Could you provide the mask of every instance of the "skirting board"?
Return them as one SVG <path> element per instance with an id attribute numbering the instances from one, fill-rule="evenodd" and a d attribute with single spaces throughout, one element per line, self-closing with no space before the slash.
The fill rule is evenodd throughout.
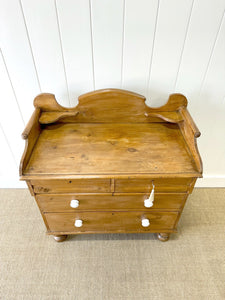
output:
<path id="1" fill-rule="evenodd" d="M 25 182 L 19 180 L 19 176 L 17 177 L 1 176 L 0 177 L 0 188 L 27 188 L 27 186 Z"/>
<path id="2" fill-rule="evenodd" d="M 215 176 L 217 175 L 203 175 L 203 178 L 201 178 L 197 179 L 197 181 L 195 187 L 225 187 L 225 176 L 223 175 Z"/>
<path id="3" fill-rule="evenodd" d="M 218 176 L 203 175 L 203 178 L 201 178 L 197 179 L 197 181 L 195 187 L 225 187 L 225 176 L 219 175 L 221 176 L 216 175 Z M 6 177 L 0 176 L 0 188 L 27 188 L 27 186 L 25 182 L 19 180 L 19 177 L 10 177 L 4 176 Z"/>

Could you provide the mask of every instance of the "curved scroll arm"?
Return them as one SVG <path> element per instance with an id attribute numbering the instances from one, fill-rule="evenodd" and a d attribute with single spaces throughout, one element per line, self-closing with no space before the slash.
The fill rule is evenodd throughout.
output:
<path id="1" fill-rule="evenodd" d="M 50 124 L 58 121 L 63 118 L 69 117 L 73 117 L 77 116 L 79 112 L 77 111 L 66 112 L 68 111 L 64 112 L 43 112 L 40 117 L 39 120 L 40 123 L 43 124 Z"/>
<path id="2" fill-rule="evenodd" d="M 160 107 L 156 107 L 156 108 L 149 107 L 149 111 L 154 112 L 163 112 L 168 111 L 166 112 L 176 111 L 180 109 L 182 107 L 187 107 L 188 102 L 186 97 L 184 95 L 177 93 L 175 93 L 170 95 L 168 100 L 166 104 Z"/>
<path id="3" fill-rule="evenodd" d="M 68 111 L 72 109 L 70 108 L 66 108 L 60 105 L 57 101 L 54 94 L 46 93 L 42 93 L 35 97 L 34 102 L 33 101 L 34 105 L 35 108 L 39 108 L 42 112 L 46 112 L 59 111 L 57 112 Z"/>
<path id="4" fill-rule="evenodd" d="M 60 105 L 57 101 L 55 97 L 55 95 L 47 93 L 43 93 L 39 95 L 34 99 L 34 104 L 35 108 L 37 108 L 41 110 L 41 115 L 38 121 L 42 124 L 50 124 L 60 120 L 61 119 L 68 117 L 73 117 L 77 116 L 79 112 L 76 110 L 76 106 L 75 108 L 67 108 Z"/>
<path id="5" fill-rule="evenodd" d="M 146 104 L 146 109 L 145 116 L 148 117 L 153 117 L 159 118 L 167 122 L 174 123 L 179 123 L 183 121 L 184 120 L 181 114 L 180 113 L 180 109 L 187 106 L 187 100 L 185 96 L 181 94 L 171 94 L 166 104 L 160 107 L 148 107 Z"/>
<path id="6" fill-rule="evenodd" d="M 172 123 L 178 123 L 183 121 L 183 120 L 182 116 L 177 112 L 176 111 L 172 112 L 155 112 L 145 113 L 145 116 L 148 117 L 154 117 L 159 118 L 167 122 Z"/>

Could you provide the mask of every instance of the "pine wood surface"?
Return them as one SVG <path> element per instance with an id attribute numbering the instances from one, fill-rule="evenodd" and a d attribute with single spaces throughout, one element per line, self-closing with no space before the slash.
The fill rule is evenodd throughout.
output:
<path id="1" fill-rule="evenodd" d="M 115 192 L 149 192 L 152 188 L 152 183 L 154 183 L 156 192 L 174 192 L 172 191 L 181 192 L 185 192 L 189 191 L 190 185 L 193 179 L 191 178 L 154 178 L 153 176 L 150 180 L 150 178 L 120 179 L 115 180 Z"/>
<path id="2" fill-rule="evenodd" d="M 187 100 L 182 94 L 174 94 L 170 96 L 166 104 L 157 108 L 148 107 L 143 96 L 127 91 L 115 89 L 106 89 L 92 92 L 79 97 L 79 104 L 73 108 L 66 108 L 59 105 L 53 94 L 42 94 L 37 96 L 34 101 L 35 111 L 22 136 L 26 141 L 25 150 L 21 160 L 20 169 L 21 179 L 26 180 L 30 191 L 35 198 L 41 212 L 48 234 L 54 235 L 56 241 L 64 241 L 67 234 L 99 233 L 108 232 L 114 233 L 131 232 L 157 232 L 159 240 L 164 241 L 169 240 L 169 234 L 176 231 L 176 227 L 188 196 L 192 191 L 197 178 L 202 176 L 202 162 L 198 150 L 196 140 L 200 133 L 187 109 Z M 151 208 L 146 208 L 143 201 L 149 197 L 154 183 L 155 189 L 155 200 Z M 70 200 L 79 200 L 79 206 L 75 208 L 70 207 Z M 143 227 L 142 218 L 147 218 L 150 222 L 149 227 Z M 83 226 L 75 227 L 74 222 L 79 219 L 83 221 Z"/>
<path id="3" fill-rule="evenodd" d="M 83 212 L 69 213 L 45 213 L 44 215 L 48 223 L 49 229 L 54 234 L 59 230 L 61 233 L 62 227 L 65 235 L 69 232 L 79 233 L 112 232 L 158 232 L 168 230 L 173 230 L 178 214 L 177 212 L 162 212 L 158 213 L 156 212 L 128 211 L 116 212 L 118 211 L 104 212 L 98 212 L 100 211 L 91 212 L 81 211 Z M 140 224 L 143 218 L 148 218 L 150 221 L 150 227 L 144 227 Z M 74 227 L 74 221 L 80 218 L 83 222 L 83 226 L 79 228 Z"/>
<path id="4" fill-rule="evenodd" d="M 58 193 L 105 193 L 109 192 L 138 193 L 148 193 L 152 188 L 152 183 L 155 183 L 155 192 L 190 192 L 193 187 L 192 184 L 194 178 L 156 178 L 152 177 L 150 178 L 131 178 L 125 179 L 121 178 L 117 179 L 114 179 L 114 183 L 115 184 L 111 185 L 112 179 L 106 178 L 96 178 L 92 179 L 88 178 L 78 179 L 33 179 L 29 181 L 33 189 L 35 194 Z"/>
<path id="5" fill-rule="evenodd" d="M 94 179 L 82 179 L 52 180 L 44 180 L 46 179 L 38 180 L 31 180 L 31 183 L 33 187 L 35 193 L 39 194 L 40 193 L 55 193 L 53 192 L 62 193 L 66 193 L 73 192 L 82 193 L 86 192 L 93 193 L 101 193 L 110 192 L 110 179 L 106 178 L 100 179 L 96 178 Z"/>
<path id="6" fill-rule="evenodd" d="M 125 194 L 113 194 L 115 195 L 107 194 L 61 194 L 37 195 L 36 199 L 40 208 L 42 212 L 74 212 L 82 210 L 122 210 L 126 209 L 139 210 L 146 210 L 146 207 L 144 205 L 144 200 L 148 198 L 150 194 L 143 194 L 137 193 L 135 194 L 129 193 Z M 172 210 L 180 210 L 185 201 L 188 195 L 187 193 L 156 193 L 154 203 L 152 207 L 148 209 L 149 211 L 157 209 Z M 72 208 L 70 205 L 71 200 L 75 199 L 79 201 L 79 206 L 76 208 Z"/>
<path id="7" fill-rule="evenodd" d="M 142 173 L 193 173 L 197 171 L 194 161 L 188 151 L 184 140 L 177 124 L 158 123 L 138 124 L 78 124 L 70 123 L 68 124 L 59 124 L 46 126 L 42 131 L 24 173 L 25 175 L 42 174 L 101 174 Z"/>

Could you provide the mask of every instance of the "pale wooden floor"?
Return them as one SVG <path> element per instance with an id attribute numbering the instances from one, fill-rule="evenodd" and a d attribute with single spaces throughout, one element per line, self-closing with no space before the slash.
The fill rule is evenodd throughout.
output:
<path id="1" fill-rule="evenodd" d="M 0 299 L 72 299 L 87 300 L 163 299 L 186 299 L 190 300 L 225 299 L 225 189 L 195 189 L 189 199 L 185 208 L 178 227 L 179 234 L 173 235 L 168 243 L 161 243 L 152 234 L 108 235 L 87 235 L 69 238 L 66 242 L 59 244 L 55 243 L 51 237 L 45 235 L 45 229 L 37 207 L 33 199 L 26 190 L 2 190 L 0 192 Z"/>

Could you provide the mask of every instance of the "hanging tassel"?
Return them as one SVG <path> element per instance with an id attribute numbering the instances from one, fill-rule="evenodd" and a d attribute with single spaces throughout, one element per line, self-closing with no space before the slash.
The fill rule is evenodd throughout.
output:
<path id="1" fill-rule="evenodd" d="M 149 208 L 153 206 L 154 198 L 154 187 L 155 187 L 152 181 L 152 185 L 153 187 L 150 194 L 149 198 L 144 201 L 145 208 L 146 207 L 148 207 Z"/>
<path id="2" fill-rule="evenodd" d="M 152 202 L 154 202 L 154 187 L 155 187 L 153 183 L 152 184 L 153 187 L 149 197 L 149 200 Z"/>

